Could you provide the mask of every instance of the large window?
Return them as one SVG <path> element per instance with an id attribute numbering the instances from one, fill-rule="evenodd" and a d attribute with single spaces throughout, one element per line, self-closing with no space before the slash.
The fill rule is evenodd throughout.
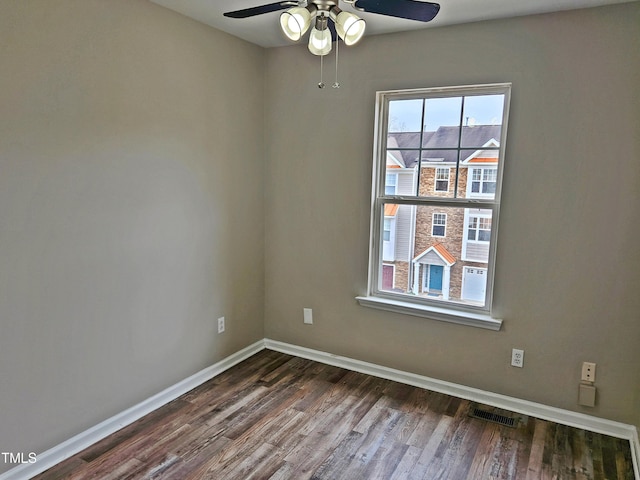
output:
<path id="1" fill-rule="evenodd" d="M 501 321 L 491 318 L 496 242 L 510 90 L 509 84 L 475 86 L 378 92 L 377 105 L 369 279 L 368 295 L 357 299 L 364 305 L 477 326 L 498 329 Z M 392 258 L 384 249 L 391 241 L 395 247 Z M 389 212 L 394 212 L 394 227 L 390 229 Z M 404 178 L 402 191 L 398 187 L 399 174 Z M 382 262 L 394 260 L 393 269 Z"/>

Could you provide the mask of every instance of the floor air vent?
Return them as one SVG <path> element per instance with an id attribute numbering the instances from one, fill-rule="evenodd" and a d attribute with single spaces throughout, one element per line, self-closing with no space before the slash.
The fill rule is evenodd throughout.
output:
<path id="1" fill-rule="evenodd" d="M 469 412 L 469 416 L 505 426 L 515 428 L 520 418 L 520 416 L 504 414 L 500 414 L 492 411 L 491 407 L 482 408 L 476 405 L 471 405 Z"/>

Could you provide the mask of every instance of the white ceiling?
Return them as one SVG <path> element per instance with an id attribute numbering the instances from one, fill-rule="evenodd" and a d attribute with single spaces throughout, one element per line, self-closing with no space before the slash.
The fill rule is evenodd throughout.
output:
<path id="1" fill-rule="evenodd" d="M 426 23 L 389 17 L 370 13 L 357 13 L 367 21 L 367 31 L 365 35 L 369 35 L 456 24 L 485 20 L 592 7 L 626 2 L 630 0 L 432 0 L 440 3 L 441 9 L 434 21 Z M 223 12 L 236 10 L 271 3 L 277 0 L 151 0 L 152 2 L 178 12 L 194 19 L 263 47 L 273 47 L 291 44 L 280 33 L 278 20 L 280 12 L 274 12 L 244 19 L 234 19 L 223 17 Z M 343 10 L 355 11 L 347 4 L 342 1 L 340 5 Z"/>

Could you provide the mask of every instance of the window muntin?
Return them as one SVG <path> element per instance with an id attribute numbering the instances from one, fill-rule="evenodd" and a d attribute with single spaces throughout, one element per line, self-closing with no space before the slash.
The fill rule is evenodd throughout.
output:
<path id="1" fill-rule="evenodd" d="M 374 223 L 370 263 L 369 296 L 384 298 L 459 311 L 490 311 L 491 307 L 497 221 L 499 208 L 510 84 L 385 92 L 378 92 L 378 123 L 372 219 Z M 393 292 L 383 287 L 381 245 L 379 222 L 384 220 L 382 212 L 392 207 L 398 211 L 393 233 L 395 246 L 393 283 L 388 280 L 390 269 L 386 267 L 386 285 L 394 284 Z M 412 192 L 403 191 L 401 202 L 387 194 L 387 173 L 391 162 L 401 175 L 413 174 Z M 468 294 L 462 292 L 465 281 Z"/>

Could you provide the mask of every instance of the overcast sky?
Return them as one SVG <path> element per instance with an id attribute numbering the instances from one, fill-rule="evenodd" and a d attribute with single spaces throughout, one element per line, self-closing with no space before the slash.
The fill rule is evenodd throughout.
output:
<path id="1" fill-rule="evenodd" d="M 492 125 L 501 124 L 504 99 L 504 95 L 484 95 L 480 96 L 468 96 L 464 98 L 464 106 L 463 125 Z M 435 98 L 426 100 L 425 117 L 425 131 L 435 131 L 440 126 L 452 126 L 459 125 L 462 103 L 462 97 L 449 97 L 447 98 Z M 389 132 L 405 131 L 414 132 L 420 131 L 422 123 L 422 99 L 415 99 L 411 100 L 394 100 L 389 103 Z"/>

